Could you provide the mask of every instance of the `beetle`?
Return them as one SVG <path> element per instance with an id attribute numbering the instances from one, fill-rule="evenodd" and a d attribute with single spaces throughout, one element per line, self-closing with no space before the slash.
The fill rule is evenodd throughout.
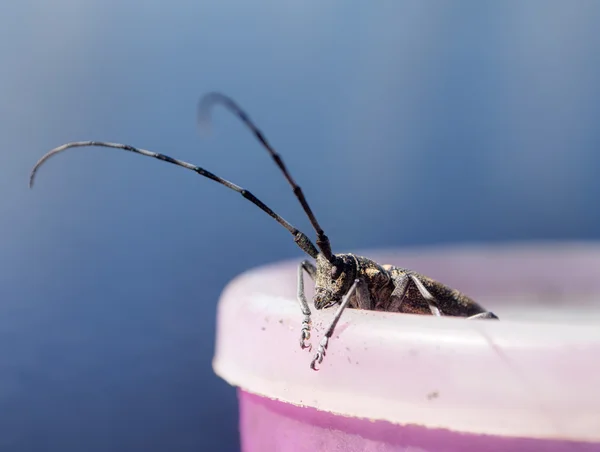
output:
<path id="1" fill-rule="evenodd" d="M 314 264 L 308 260 L 304 260 L 298 265 L 297 297 L 303 317 L 300 334 L 300 347 L 310 349 L 311 312 L 304 288 L 304 273 L 315 282 L 314 308 L 318 310 L 338 306 L 336 311 L 319 344 L 310 366 L 314 370 L 322 363 L 331 337 L 343 311 L 347 308 L 440 316 L 455 316 L 470 319 L 499 319 L 495 315 L 464 294 L 430 278 L 408 269 L 389 265 L 381 265 L 371 259 L 353 254 L 333 254 L 329 239 L 320 225 L 311 209 L 301 188 L 291 176 L 281 157 L 267 140 L 265 136 L 245 112 L 230 97 L 213 91 L 203 97 L 198 106 L 198 117 L 201 125 L 209 121 L 211 109 L 218 104 L 226 108 L 240 119 L 250 130 L 270 155 L 287 180 L 316 233 L 316 245 L 304 234 L 276 213 L 249 191 L 196 165 L 161 154 L 124 144 L 98 141 L 83 141 L 66 143 L 49 151 L 36 163 L 31 172 L 29 184 L 32 188 L 38 170 L 49 158 L 69 148 L 94 147 L 114 148 L 157 159 L 188 169 L 236 191 L 270 216 L 291 233 L 295 242 L 303 252 L 315 260 Z"/>

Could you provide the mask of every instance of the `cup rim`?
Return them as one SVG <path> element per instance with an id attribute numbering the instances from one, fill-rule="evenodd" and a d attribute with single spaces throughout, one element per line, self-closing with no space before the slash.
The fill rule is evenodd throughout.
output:
<path id="1" fill-rule="evenodd" d="M 348 309 L 338 324 L 319 373 L 308 368 L 313 354 L 299 348 L 299 335 L 302 316 L 295 296 L 298 261 L 277 263 L 251 270 L 234 279 L 224 291 L 219 302 L 216 347 L 213 367 L 216 373 L 231 384 L 252 393 L 301 406 L 307 406 L 346 416 L 386 421 L 403 425 L 415 424 L 470 433 L 600 442 L 600 393 L 597 389 L 600 349 L 600 330 L 598 323 L 586 310 L 598 308 L 600 300 L 600 243 L 568 243 L 475 245 L 418 248 L 364 253 L 382 263 L 398 264 L 432 276 L 480 300 L 487 295 L 496 295 L 496 305 L 489 307 L 500 316 L 500 321 L 470 321 L 460 318 L 422 316 Z M 557 299 L 574 306 L 573 300 L 585 293 L 595 302 L 579 306 L 582 316 L 564 321 L 535 321 L 530 318 L 520 319 L 518 309 L 504 319 L 501 299 L 519 299 L 519 307 L 540 309 L 541 300 L 552 295 L 554 303 L 543 310 L 564 307 Z M 313 353 L 331 314 L 331 310 L 318 311 L 311 307 L 313 318 Z"/>

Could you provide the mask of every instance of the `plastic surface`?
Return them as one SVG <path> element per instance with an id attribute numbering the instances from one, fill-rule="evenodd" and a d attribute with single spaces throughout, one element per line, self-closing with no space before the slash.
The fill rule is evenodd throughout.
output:
<path id="1" fill-rule="evenodd" d="M 600 244 L 566 244 L 561 245 L 474 247 L 416 250 L 393 253 L 363 253 L 377 261 L 411 268 L 467 293 L 500 317 L 501 321 L 469 321 L 462 319 L 347 310 L 337 326 L 320 371 L 310 371 L 309 363 L 333 310 L 318 311 L 313 308 L 312 353 L 299 348 L 299 333 L 302 316 L 295 298 L 297 263 L 286 263 L 254 270 L 237 278 L 226 288 L 219 305 L 217 344 L 214 365 L 215 372 L 231 384 L 240 387 L 240 422 L 244 450 L 308 450 L 302 444 L 328 444 L 327 450 L 376 450 L 444 451 L 489 449 L 468 448 L 484 438 L 489 446 L 512 444 L 507 450 L 600 450 Z M 279 428 L 288 432 L 287 448 L 270 448 Z M 432 441 L 442 433 L 448 435 L 445 441 Z M 312 287 L 307 278 L 306 286 L 312 296 Z"/>
<path id="2" fill-rule="evenodd" d="M 314 452 L 318 451 L 361 452 L 370 451 L 387 452 L 597 452 L 600 448 L 598 444 L 571 441 L 482 435 L 461 433 L 443 429 L 434 429 L 414 425 L 400 426 L 383 421 L 373 421 L 337 415 L 307 407 L 300 407 L 251 394 L 239 389 L 238 393 L 240 404 L 240 427 L 242 434 L 242 451 L 247 452 Z"/>

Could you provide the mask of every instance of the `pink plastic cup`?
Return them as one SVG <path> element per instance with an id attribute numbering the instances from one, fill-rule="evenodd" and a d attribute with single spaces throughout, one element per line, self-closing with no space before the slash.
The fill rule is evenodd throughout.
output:
<path id="1" fill-rule="evenodd" d="M 282 263 L 253 270 L 238 277 L 225 289 L 219 304 L 216 351 L 213 365 L 216 373 L 239 390 L 241 447 L 246 452 L 348 451 L 463 452 L 496 451 L 600 451 L 600 244 L 573 243 L 561 244 L 442 248 L 365 254 L 379 261 L 411 268 L 467 293 L 500 317 L 501 321 L 493 321 L 347 310 L 339 322 L 319 372 L 311 371 L 309 363 L 333 310 L 313 310 L 312 353 L 299 348 L 302 316 L 296 298 L 297 263 Z M 307 291 L 312 295 L 312 285 L 307 282 Z"/>

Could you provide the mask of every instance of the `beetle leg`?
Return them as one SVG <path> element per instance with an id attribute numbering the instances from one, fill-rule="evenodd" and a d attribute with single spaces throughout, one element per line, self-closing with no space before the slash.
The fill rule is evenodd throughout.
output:
<path id="1" fill-rule="evenodd" d="M 498 319 L 498 317 L 494 314 L 493 313 L 488 311 L 489 312 L 486 312 L 480 313 L 466 318 L 469 319 Z"/>
<path id="2" fill-rule="evenodd" d="M 327 328 L 324 335 L 319 344 L 317 352 L 310 365 L 313 370 L 316 370 L 316 363 L 321 363 L 325 355 L 329 340 L 332 335 L 336 325 L 340 318 L 344 310 L 347 306 L 352 296 L 361 282 L 362 281 L 356 278 L 354 282 L 348 291 L 344 296 L 331 322 Z"/>
<path id="3" fill-rule="evenodd" d="M 396 277 L 393 281 L 394 285 L 394 289 L 390 296 L 391 302 L 386 311 L 395 312 L 399 312 L 402 304 L 406 295 L 408 288 L 409 281 L 409 277 L 404 273 L 400 274 L 402 275 Z"/>
<path id="4" fill-rule="evenodd" d="M 305 271 L 314 281 L 316 273 L 316 269 L 314 265 L 308 261 L 305 260 L 300 263 L 298 267 L 298 275 L 297 296 L 301 309 L 302 313 L 304 316 L 302 324 L 300 343 L 302 349 L 307 348 L 311 348 L 310 344 L 306 345 L 306 341 L 310 338 L 311 312 L 305 295 L 304 282 L 304 277 L 303 272 Z"/>
<path id="5" fill-rule="evenodd" d="M 417 276 L 409 273 L 408 276 L 415 284 L 420 293 L 427 302 L 432 315 L 437 316 L 443 315 L 437 306 L 437 302 L 434 296 L 430 293 Z"/>
<path id="6" fill-rule="evenodd" d="M 356 295 L 357 305 L 352 307 L 364 310 L 371 310 L 375 307 L 372 305 L 372 301 L 367 284 L 360 282 L 356 289 Z"/>

